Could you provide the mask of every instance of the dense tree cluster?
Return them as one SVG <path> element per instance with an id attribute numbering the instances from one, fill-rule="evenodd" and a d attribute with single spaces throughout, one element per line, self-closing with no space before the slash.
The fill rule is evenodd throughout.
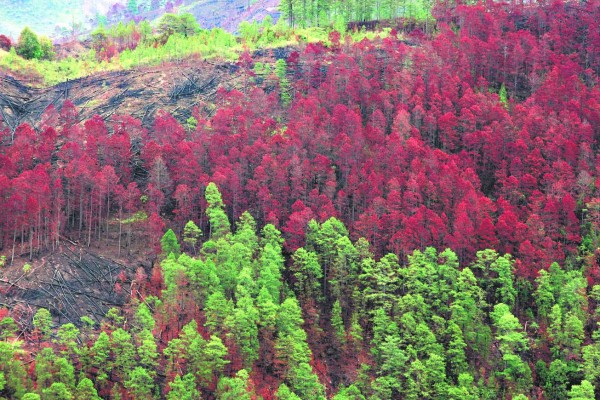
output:
<path id="1" fill-rule="evenodd" d="M 129 282 L 133 295 L 130 304 L 122 310 L 111 309 L 100 325 L 84 316 L 80 329 L 70 322 L 54 328 L 51 313 L 41 308 L 34 316 L 26 353 L 16 337 L 18 328 L 6 310 L 0 309 L 0 335 L 0 363 L 0 396 L 11 398 L 88 399 L 202 399 L 349 399 L 436 398 L 461 399 L 532 398 L 561 399 L 572 398 L 593 400 L 598 381 L 600 284 L 590 288 L 581 271 L 562 269 L 556 262 L 536 280 L 536 288 L 520 285 L 514 274 L 514 258 L 489 249 L 477 252 L 474 262 L 461 265 L 456 254 L 449 249 L 439 252 L 431 247 L 413 252 L 404 263 L 392 252 L 377 259 L 364 237 L 352 242 L 344 225 L 334 217 L 320 223 L 311 219 L 302 246 L 286 258 L 281 231 L 267 223 L 258 233 L 255 219 L 245 211 L 232 229 L 218 188 L 211 182 L 205 189 L 210 234 L 199 241 L 192 221 L 187 224 L 182 247 L 174 231 L 168 230 L 161 239 L 162 262 L 153 269 L 150 279 L 141 267 Z"/>
<path id="2" fill-rule="evenodd" d="M 154 46 L 160 43 L 164 45 L 172 35 L 179 35 L 184 38 L 194 35 L 200 31 L 200 26 L 192 14 L 186 13 L 179 15 L 178 14 L 166 13 L 159 19 L 155 30 L 152 26 L 147 20 L 143 20 L 136 24 L 133 20 L 128 23 L 120 22 L 108 28 L 101 24 L 91 33 L 92 42 L 92 46 L 95 51 L 98 60 L 110 61 L 114 57 L 128 50 L 134 50 L 141 44 Z M 154 36 L 154 30 L 157 32 Z"/>
<path id="3" fill-rule="evenodd" d="M 59 114 L 51 108 L 43 115 L 38 132 L 25 124 L 15 132 L 5 131 L 0 167 L 0 208 L 9 211 L 0 215 L 0 246 L 10 248 L 14 243 L 31 252 L 56 245 L 61 234 L 73 235 L 89 244 L 99 243 L 118 227 L 121 246 L 131 242 L 124 237 L 139 220 L 149 224 L 156 244 L 167 219 L 179 235 L 189 220 L 206 232 L 202 194 L 209 180 L 220 185 L 228 216 L 236 219 L 248 209 L 261 225 L 272 222 L 284 232 L 288 253 L 301 247 L 308 220 L 338 217 L 347 225 L 353 238 L 366 236 L 379 256 L 388 250 L 402 258 L 414 250 L 429 246 L 454 248 L 461 260 L 473 261 L 476 251 L 492 247 L 517 258 L 517 276 L 532 279 L 554 261 L 583 266 L 590 282 L 598 282 L 599 272 L 595 253 L 598 243 L 600 202 L 596 189 L 600 91 L 595 84 L 600 62 L 594 48 L 600 41 L 593 21 L 599 11 L 588 3 L 586 11 L 557 3 L 545 8 L 516 9 L 509 15 L 501 5 L 486 11 L 482 6 L 458 7 L 454 12 L 461 24 L 454 30 L 442 25 L 438 35 L 413 47 L 394 37 L 351 44 L 334 39 L 331 49 L 315 43 L 279 62 L 263 82 L 265 88 L 280 84 L 282 92 L 246 87 L 243 91 L 219 92 L 214 115 L 196 110 L 192 125 L 181 126 L 171 115 L 159 114 L 150 130 L 128 116 L 115 117 L 109 125 L 98 117 L 79 124 L 76 108 L 67 102 Z M 241 73 L 249 75 L 248 84 L 258 79 L 251 57 L 240 58 Z M 496 92 L 505 90 L 505 102 Z M 583 43 L 579 32 L 588 32 Z"/>
<path id="4" fill-rule="evenodd" d="M 3 132 L 0 165 L 0 247 L 7 254 L 35 253 L 58 246 L 63 235 L 88 246 L 114 245 L 121 252 L 148 246 L 163 260 L 158 268 L 137 273 L 131 308 L 110 313 L 99 329 L 65 326 L 53 331 L 49 315 L 41 311 L 34 320 L 36 343 L 34 368 L 24 369 L 29 360 L 18 342 L 0 341 L 0 395 L 57 398 L 122 398 L 183 397 L 318 399 L 448 398 L 453 399 L 506 398 L 593 399 L 599 383 L 600 221 L 599 167 L 600 113 L 600 43 L 598 3 L 555 3 L 514 8 L 503 4 L 435 8 L 439 31 L 430 38 L 415 30 L 407 42 L 392 33 L 389 37 L 352 43 L 333 31 L 330 45 L 308 44 L 273 66 L 257 64 L 247 52 L 239 58 L 238 71 L 245 85 L 238 90 L 219 91 L 214 106 L 201 104 L 183 126 L 168 113 L 159 113 L 149 129 L 128 115 L 80 122 L 76 108 L 67 101 L 59 112 L 49 107 L 36 130 L 27 125 Z M 4 317 L 0 336 L 13 337 L 16 326 Z"/>
<path id="5" fill-rule="evenodd" d="M 431 8 L 435 2 L 428 0 L 350 0 L 282 0 L 279 6 L 282 15 L 291 27 L 327 26 L 333 23 L 337 25 L 353 21 L 387 20 L 397 18 L 424 20 L 431 18 Z"/>
<path id="6" fill-rule="evenodd" d="M 150 24 L 145 20 L 136 25 L 133 21 L 126 24 L 120 22 L 109 28 L 105 28 L 102 24 L 91 33 L 92 47 L 96 53 L 96 57 L 100 60 L 110 60 L 111 58 L 128 49 L 130 50 L 134 49 L 141 43 L 148 42 L 152 37 L 153 30 Z"/>
<path id="7" fill-rule="evenodd" d="M 35 34 L 30 28 L 26 27 L 21 33 L 16 47 L 16 53 L 26 59 L 44 59 L 48 60 L 54 57 L 53 43 L 49 38 Z M 4 39 L 0 38 L 3 42 L 2 47 L 11 46 L 10 39 L 7 43 L 7 39 L 4 35 Z"/>

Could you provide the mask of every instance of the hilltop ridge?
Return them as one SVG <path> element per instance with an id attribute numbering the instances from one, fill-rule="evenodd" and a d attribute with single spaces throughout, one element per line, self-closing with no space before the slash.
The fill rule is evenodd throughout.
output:
<path id="1" fill-rule="evenodd" d="M 9 0 L 3 0 L 0 4 L 0 34 L 4 34 L 16 40 L 24 27 L 28 26 L 40 34 L 47 35 L 58 41 L 81 35 L 85 36 L 101 23 L 109 26 L 123 22 L 147 20 L 151 22 L 157 20 L 166 13 L 180 13 L 189 12 L 195 17 L 203 28 L 208 29 L 218 27 L 234 32 L 242 21 L 260 21 L 269 14 L 276 20 L 279 15 L 278 6 L 280 0 L 179 0 L 175 1 L 123 0 Z"/>

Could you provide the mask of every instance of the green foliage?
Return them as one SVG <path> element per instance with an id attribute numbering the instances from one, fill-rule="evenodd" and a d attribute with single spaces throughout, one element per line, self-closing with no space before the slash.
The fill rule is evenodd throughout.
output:
<path id="1" fill-rule="evenodd" d="M 123 325 L 125 321 L 124 317 L 120 315 L 120 312 L 118 308 L 114 307 L 113 307 L 108 310 L 108 311 L 105 317 L 106 321 L 114 327 L 118 327 Z"/>
<path id="2" fill-rule="evenodd" d="M 263 249 L 260 259 L 260 267 L 258 271 L 259 276 L 256 283 L 260 287 L 265 287 L 269 292 L 274 302 L 278 304 L 280 300 L 282 283 L 281 280 L 281 272 L 283 269 L 283 264 L 284 260 L 281 251 L 281 247 L 275 248 L 268 242 Z"/>
<path id="3" fill-rule="evenodd" d="M 246 21 L 242 21 L 238 28 L 239 34 L 242 39 L 247 42 L 256 42 L 260 36 L 259 27 L 258 23 L 256 21 L 250 22 Z"/>
<path id="4" fill-rule="evenodd" d="M 234 244 L 241 244 L 247 249 L 252 256 L 258 247 L 258 238 L 256 232 L 256 222 L 249 212 L 245 211 L 240 217 L 238 222 L 236 225 L 236 232 L 232 240 Z M 281 249 L 280 244 L 270 243 L 276 251 Z M 281 262 L 283 262 L 283 258 L 281 256 Z"/>
<path id="5" fill-rule="evenodd" d="M 184 228 L 184 237 L 183 241 L 186 245 L 191 247 L 194 253 L 196 252 L 196 248 L 198 241 L 202 235 L 201 229 L 192 221 L 188 221 Z"/>
<path id="6" fill-rule="evenodd" d="M 57 338 L 56 343 L 62 347 L 61 352 L 63 355 L 72 354 L 77 354 L 79 350 L 78 340 L 80 333 L 79 329 L 72 323 L 68 323 L 63 325 L 57 330 L 56 334 Z"/>
<path id="7" fill-rule="evenodd" d="M 158 366 L 157 360 L 159 356 L 155 339 L 152 335 L 151 331 L 147 330 L 144 330 L 137 335 L 136 339 L 137 349 L 137 353 L 140 365 L 148 370 L 150 374 L 154 377 Z"/>
<path id="8" fill-rule="evenodd" d="M 552 286 L 550 279 L 550 274 L 544 270 L 540 270 L 538 278 L 536 278 L 537 287 L 535 296 L 538 312 L 538 316 L 543 318 L 547 318 L 552 308 L 555 303 L 555 299 L 554 294 L 557 291 Z"/>
<path id="9" fill-rule="evenodd" d="M 37 354 L 35 368 L 36 370 L 37 384 L 40 389 L 44 389 L 49 387 L 52 383 L 54 378 L 52 372 L 55 359 L 56 358 L 52 348 L 44 348 L 41 352 Z"/>
<path id="10" fill-rule="evenodd" d="M 262 287 L 256 300 L 256 304 L 259 314 L 259 326 L 266 328 L 273 329 L 275 325 L 279 308 L 274 302 L 270 293 L 266 288 L 267 287 Z"/>
<path id="11" fill-rule="evenodd" d="M 474 380 L 473 376 L 467 373 L 461 373 L 458 378 L 458 386 L 448 387 L 448 397 L 453 400 L 476 400 L 481 398 L 478 388 L 474 384 Z"/>
<path id="12" fill-rule="evenodd" d="M 282 383 L 279 387 L 276 393 L 276 398 L 279 400 L 300 400 L 301 398 L 291 391 L 288 386 L 284 383 Z"/>
<path id="13" fill-rule="evenodd" d="M 495 306 L 493 311 L 490 315 L 496 329 L 496 336 L 500 343 L 500 350 L 504 353 L 511 353 L 518 352 L 526 348 L 528 343 L 519 320 L 511 313 L 508 305 L 501 303 Z"/>
<path id="14" fill-rule="evenodd" d="M 4 388 L 3 393 L 7 393 L 9 397 L 19 398 L 21 396 L 25 393 L 26 385 L 25 387 L 27 373 L 23 364 L 17 358 L 21 351 L 22 342 L 14 342 L 0 341 L 0 372 L 3 376 L 3 384 Z"/>
<path id="15" fill-rule="evenodd" d="M 339 300 L 338 300 L 333 304 L 332 315 L 332 324 L 336 338 L 342 343 L 345 343 L 345 327 L 344 322 L 342 318 L 342 312 Z"/>
<path id="16" fill-rule="evenodd" d="M 166 286 L 166 292 L 172 293 L 176 290 L 178 282 L 180 278 L 185 277 L 186 273 L 186 268 L 185 264 L 176 259 L 174 254 L 172 252 L 168 258 L 164 259 L 161 263 L 165 286 Z M 184 253 L 181 258 L 186 256 Z"/>
<path id="17" fill-rule="evenodd" d="M 47 340 L 50 336 L 52 324 L 52 318 L 49 311 L 44 308 L 40 308 L 36 313 L 33 318 L 33 325 L 39 332 L 43 340 Z"/>
<path id="18" fill-rule="evenodd" d="M 499 97 L 500 101 L 505 108 L 508 108 L 508 98 L 506 88 L 504 84 L 502 84 L 499 91 Z"/>
<path id="19" fill-rule="evenodd" d="M 239 346 L 242 354 L 244 367 L 250 368 L 254 362 L 258 359 L 259 342 L 258 337 L 258 329 L 257 324 L 259 321 L 259 313 L 253 302 L 252 298 L 248 295 L 238 299 L 234 312 L 227 324 L 231 327 L 231 332 Z"/>
<path id="20" fill-rule="evenodd" d="M 167 396 L 167 400 L 193 400 L 200 399 L 200 394 L 196 388 L 196 383 L 194 375 L 190 374 L 186 374 L 182 379 L 180 375 L 176 375 L 173 381 L 169 383 L 170 390 Z"/>
<path id="21" fill-rule="evenodd" d="M 143 211 L 139 211 L 135 213 L 130 217 L 122 220 L 122 224 L 130 224 L 144 221 L 148 219 L 148 218 L 147 214 Z"/>
<path id="22" fill-rule="evenodd" d="M 125 388 L 133 395 L 135 399 L 149 399 L 153 398 L 152 394 L 154 386 L 154 381 L 150 373 L 145 369 L 141 367 L 137 367 L 128 373 L 128 378 L 124 384 Z"/>
<path id="23" fill-rule="evenodd" d="M 53 43 L 52 42 L 49 38 L 43 36 L 39 38 L 40 47 L 41 51 L 41 58 L 45 60 L 53 60 L 55 56 Z"/>
<path id="24" fill-rule="evenodd" d="M 600 369 L 598 369 L 598 365 L 600 365 L 600 343 L 596 342 L 583 347 L 582 354 L 583 361 L 582 368 L 584 375 L 585 379 L 593 385 L 597 385 L 599 382 L 598 378 L 600 377 Z"/>
<path id="25" fill-rule="evenodd" d="M 161 239 L 161 247 L 164 255 L 167 256 L 171 254 L 175 254 L 175 257 L 179 256 L 180 252 L 180 246 L 177 238 L 175 234 L 172 229 L 169 229 L 163 236 Z"/>
<path id="26" fill-rule="evenodd" d="M 187 127 L 189 132 L 193 132 L 196 130 L 198 123 L 198 121 L 192 116 L 190 116 L 186 121 L 186 125 Z"/>
<path id="27" fill-rule="evenodd" d="M 75 397 L 79 400 L 99 400 L 101 399 L 98 395 L 93 383 L 89 378 L 83 378 L 77 386 L 75 393 Z"/>
<path id="28" fill-rule="evenodd" d="M 155 321 L 153 316 L 150 310 L 145 302 L 141 302 L 137 308 L 134 319 L 134 329 L 137 331 L 142 331 L 146 330 L 151 332 L 155 326 Z"/>
<path id="29" fill-rule="evenodd" d="M 550 365 L 546 377 L 546 381 L 544 386 L 546 395 L 550 399 L 563 399 L 567 398 L 567 386 L 570 379 L 570 374 L 573 372 L 567 363 L 559 359 L 556 359 Z"/>
<path id="30" fill-rule="evenodd" d="M 242 214 L 232 234 L 221 195 L 213 183 L 206 190 L 208 220 L 214 231 L 198 255 L 180 254 L 174 231 L 166 233 L 162 245 L 168 256 L 161 264 L 166 289 L 161 292 L 149 286 L 123 310 L 111 308 L 98 331 L 90 318 L 81 332 L 70 322 L 54 330 L 48 310 L 38 310 L 33 325 L 53 346 L 37 349 L 31 381 L 24 366 L 29 357 L 14 338 L 18 327 L 9 316 L 0 321 L 0 397 L 20 398 L 33 387 L 46 398 L 100 399 L 99 394 L 113 398 L 155 399 L 197 399 L 203 396 L 224 399 L 255 399 L 254 386 L 262 376 L 280 385 L 271 387 L 278 399 L 326 399 L 322 376 L 330 360 L 341 363 L 347 382 L 330 388 L 334 399 L 468 399 L 518 398 L 541 390 L 545 399 L 592 399 L 600 377 L 600 333 L 589 334 L 597 316 L 587 314 L 588 301 L 598 301 L 597 290 L 589 288 L 581 272 L 571 267 L 564 270 L 556 264 L 539 274 L 535 288 L 514 282 L 512 257 L 489 250 L 479 252 L 471 266 L 460 266 L 458 256 L 449 249 L 439 252 L 434 247 L 414 252 L 404 260 L 391 253 L 377 259 L 363 238 L 353 243 L 340 220 L 310 221 L 304 246 L 291 254 L 284 253 L 281 233 L 272 225 L 266 225 L 257 236 L 257 223 L 249 213 Z M 184 243 L 193 250 L 199 239 L 199 228 L 190 222 L 184 230 Z M 554 354 L 550 363 L 535 357 L 549 350 Z M 529 297 L 535 306 L 520 303 Z M 540 325 L 534 324 L 537 308 Z M 535 362 L 535 376 L 529 368 Z"/>
<path id="31" fill-rule="evenodd" d="M 595 400 L 594 386 L 587 380 L 583 380 L 580 385 L 573 385 L 570 390 L 567 394 L 569 399 L 574 400 Z"/>
<path id="32" fill-rule="evenodd" d="M 396 297 L 395 294 L 399 286 L 399 282 L 400 278 L 399 273 L 398 257 L 393 254 L 388 254 L 377 262 L 370 258 L 363 260 L 362 265 L 362 274 L 359 275 L 359 280 L 364 287 L 363 294 L 364 301 L 366 302 L 368 311 L 380 309 L 391 310 Z"/>
<path id="33" fill-rule="evenodd" d="M 224 400 L 252 400 L 252 393 L 248 390 L 249 382 L 248 384 L 249 376 L 247 370 L 243 369 L 238 371 L 235 377 L 230 378 L 226 377 L 223 377 L 219 380 L 217 390 L 218 398 Z"/>
<path id="34" fill-rule="evenodd" d="M 174 34 L 179 34 L 186 38 L 194 35 L 200 31 L 200 27 L 196 20 L 192 14 L 186 13 L 180 15 L 167 13 L 163 15 L 158 24 L 157 31 L 163 38 L 164 41 Z"/>
<path id="35" fill-rule="evenodd" d="M 9 338 L 13 337 L 17 334 L 18 327 L 16 323 L 12 317 L 4 317 L 0 322 L 0 340 L 5 340 Z"/>
<path id="36" fill-rule="evenodd" d="M 294 288 L 296 293 L 299 298 L 309 299 L 310 298 L 319 298 L 321 285 L 319 280 L 323 277 L 322 269 L 319 263 L 318 257 L 316 253 L 307 251 L 303 248 L 298 248 L 292 257 L 293 263 L 290 269 L 295 279 L 294 282 Z"/>
<path id="37" fill-rule="evenodd" d="M 465 343 L 463 333 L 458 325 L 451 320 L 448 325 L 447 334 L 449 341 L 448 347 L 446 353 L 450 373 L 459 379 L 462 374 L 468 372 L 468 365 L 465 350 L 467 348 L 467 344 Z"/>
<path id="38" fill-rule="evenodd" d="M 43 55 L 42 48 L 38 37 L 29 27 L 25 27 L 21 32 L 19 38 L 18 43 L 16 47 L 17 54 L 21 56 L 26 59 L 41 59 Z"/>
<path id="39" fill-rule="evenodd" d="M 216 185 L 212 182 L 207 185 L 205 194 L 205 198 L 208 204 L 208 207 L 206 211 L 210 224 L 210 238 L 214 240 L 224 236 L 230 232 L 230 224 L 227 216 L 224 210 L 224 204 L 220 193 Z"/>
<path id="40" fill-rule="evenodd" d="M 391 0 L 361 0 L 345 1 L 337 0 L 333 1 L 319 0 L 310 1 L 290 0 L 281 0 L 279 9 L 283 17 L 279 20 L 284 20 L 292 27 L 311 27 L 333 24 L 336 29 L 343 34 L 348 21 L 364 21 L 400 18 L 414 19 L 420 21 L 432 19 L 431 12 L 433 2 L 426 0 L 418 0 L 402 3 Z"/>
<path id="41" fill-rule="evenodd" d="M 513 308 L 517 293 L 514 287 L 513 276 L 513 261 L 510 255 L 501 256 L 495 251 L 490 249 L 477 252 L 477 258 L 472 267 L 474 271 L 479 271 L 481 275 L 482 288 L 486 293 L 486 300 L 488 304 L 504 303 L 512 309 Z"/>
<path id="42" fill-rule="evenodd" d="M 178 338 L 170 341 L 165 351 L 170 360 L 170 364 L 177 364 L 179 360 L 187 360 L 187 373 L 191 374 L 202 386 L 206 387 L 212 382 L 215 375 L 219 376 L 223 372 L 224 367 L 230 362 L 224 359 L 227 354 L 227 349 L 223 344 L 220 338 L 214 335 L 208 341 L 202 338 L 198 331 L 198 324 L 194 321 L 190 321 L 182 330 Z"/>
<path id="43" fill-rule="evenodd" d="M 24 275 L 28 275 L 31 270 L 32 266 L 28 263 L 25 263 L 22 269 Z"/>
<path id="44" fill-rule="evenodd" d="M 333 400 L 366 400 L 366 398 L 354 384 L 353 384 L 345 388 L 341 389 L 333 398 Z"/>
<path id="45" fill-rule="evenodd" d="M 59 382 L 55 382 L 48 388 L 43 390 L 43 396 L 44 400 L 72 400 L 73 396 L 71 392 L 64 383 Z"/>
<path id="46" fill-rule="evenodd" d="M 207 318 L 206 325 L 209 330 L 214 333 L 221 332 L 225 327 L 225 322 L 228 317 L 233 314 L 234 307 L 231 300 L 226 299 L 222 291 L 216 291 L 209 296 L 206 302 L 205 310 L 206 318 Z"/>
<path id="47" fill-rule="evenodd" d="M 287 64 L 284 59 L 278 59 L 275 64 L 275 73 L 279 80 L 280 91 L 281 101 L 284 106 L 288 106 L 291 101 L 292 97 L 290 90 L 291 88 L 288 78 L 287 80 Z"/>
<path id="48" fill-rule="evenodd" d="M 135 350 L 130 333 L 121 328 L 117 328 L 111 335 L 111 347 L 114 358 L 114 370 L 118 373 L 122 375 L 130 371 L 135 364 Z"/>
<path id="49" fill-rule="evenodd" d="M 502 358 L 504 365 L 504 369 L 497 374 L 507 381 L 515 384 L 516 388 L 522 390 L 531 386 L 532 382 L 531 372 L 529 366 L 521 358 L 518 354 L 526 349 L 528 345 L 528 341 L 520 323 L 516 317 L 511 313 L 508 305 L 501 303 L 495 306 L 493 312 L 489 314 L 496 328 L 496 338 L 500 344 L 499 348 L 502 354 Z"/>
<path id="50" fill-rule="evenodd" d="M 106 332 L 101 332 L 98 336 L 94 344 L 91 349 L 93 356 L 93 365 L 94 365 L 101 370 L 107 370 L 111 368 L 107 364 L 110 354 L 110 338 Z"/>
<path id="51" fill-rule="evenodd" d="M 319 399 L 324 398 L 324 389 L 313 372 L 309 364 L 311 357 L 311 352 L 306 341 L 306 333 L 302 328 L 303 321 L 301 310 L 297 301 L 294 297 L 288 297 L 281 305 L 278 316 L 277 325 L 279 333 L 279 337 L 275 345 L 275 350 L 278 357 L 286 366 L 285 382 L 294 393 L 301 398 L 312 399 Z"/>

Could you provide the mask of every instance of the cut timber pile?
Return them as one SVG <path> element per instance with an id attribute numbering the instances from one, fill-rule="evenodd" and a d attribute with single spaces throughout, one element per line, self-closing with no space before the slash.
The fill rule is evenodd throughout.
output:
<path id="1" fill-rule="evenodd" d="M 190 59 L 181 63 L 142 68 L 133 70 L 108 72 L 61 83 L 47 88 L 33 88 L 8 75 L 0 75 L 0 115 L 13 133 L 21 123 L 28 123 L 33 126 L 37 126 L 44 111 L 52 104 L 59 111 L 64 101 L 70 99 L 79 110 L 79 120 L 86 120 L 97 114 L 107 121 L 113 114 L 128 114 L 141 120 L 146 127 L 152 125 L 154 114 L 161 109 L 167 111 L 183 123 L 190 116 L 194 105 L 210 103 L 219 87 L 226 89 L 240 88 L 238 68 L 235 64 L 214 62 Z"/>
<path id="2" fill-rule="evenodd" d="M 56 317 L 59 323 L 71 322 L 79 326 L 81 317 L 88 316 L 98 323 L 111 307 L 119 307 L 125 304 L 131 287 L 130 277 L 134 275 L 134 269 L 74 245 L 61 246 L 60 251 L 43 258 L 29 271 L 0 279 L 0 305 L 16 310 L 20 310 L 21 322 L 27 326 L 36 310 L 41 307 L 46 308 Z M 117 293 L 118 287 L 123 289 Z"/>

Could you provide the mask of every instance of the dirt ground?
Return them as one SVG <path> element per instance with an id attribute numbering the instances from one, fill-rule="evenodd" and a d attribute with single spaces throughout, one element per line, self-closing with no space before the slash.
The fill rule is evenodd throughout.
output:
<path id="1" fill-rule="evenodd" d="M 30 326 L 32 315 L 41 307 L 48 309 L 58 325 L 70 322 L 80 326 L 80 318 L 86 315 L 98 323 L 110 308 L 123 306 L 131 294 L 137 290 L 135 279 L 136 270 L 141 267 L 146 273 L 150 272 L 153 261 L 149 255 L 140 253 L 135 256 L 118 258 L 116 254 L 112 254 L 112 248 L 87 248 L 65 238 L 57 249 L 36 259 L 29 261 L 25 255 L 15 257 L 13 265 L 7 265 L 0 270 L 0 306 L 10 308 L 22 327 Z"/>
<path id="2" fill-rule="evenodd" d="M 161 109 L 170 113 L 183 122 L 190 116 L 195 105 L 210 103 L 219 87 L 227 89 L 240 89 L 241 81 L 238 66 L 232 63 L 217 62 L 189 59 L 180 63 L 175 63 L 124 71 L 107 72 L 65 82 L 46 88 L 37 88 L 24 84 L 13 76 L 0 73 L 0 116 L 13 132 L 21 123 L 28 123 L 33 126 L 37 126 L 44 111 L 52 104 L 59 111 L 64 101 L 70 99 L 78 109 L 80 120 L 86 120 L 97 114 L 107 120 L 114 114 L 129 114 L 141 120 L 144 125 L 148 126 L 152 123 L 154 114 Z"/>

